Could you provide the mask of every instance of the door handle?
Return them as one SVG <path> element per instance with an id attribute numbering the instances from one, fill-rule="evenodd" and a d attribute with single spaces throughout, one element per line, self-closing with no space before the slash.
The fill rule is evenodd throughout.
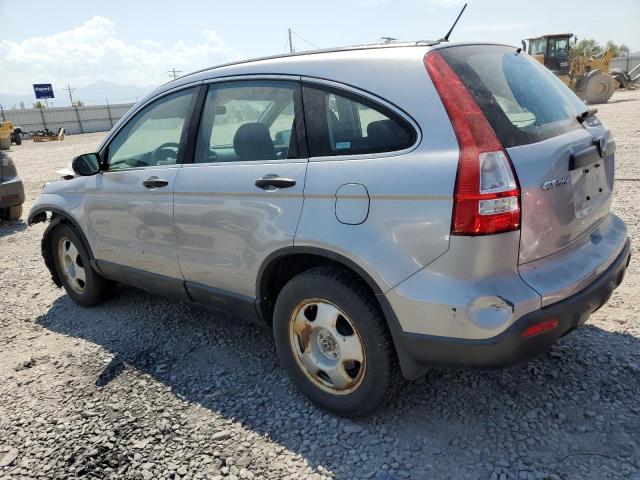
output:
<path id="1" fill-rule="evenodd" d="M 264 189 L 269 189 L 269 187 L 273 187 L 273 189 L 288 188 L 296 185 L 296 181 L 292 179 L 278 176 L 277 174 L 268 174 L 261 178 L 255 180 L 255 185 L 258 187 Z"/>
<path id="2" fill-rule="evenodd" d="M 153 188 L 157 188 L 167 186 L 169 182 L 163 179 L 161 179 L 155 176 L 153 176 L 143 181 L 143 186 L 144 186 L 151 189 Z"/>

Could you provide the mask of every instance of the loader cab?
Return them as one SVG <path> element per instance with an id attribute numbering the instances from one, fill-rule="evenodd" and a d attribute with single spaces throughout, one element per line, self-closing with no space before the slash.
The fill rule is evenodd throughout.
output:
<path id="1" fill-rule="evenodd" d="M 555 74 L 559 76 L 564 76 L 569 74 L 570 68 L 570 41 L 574 34 L 570 34 L 547 35 L 540 37 L 528 39 L 528 53 L 550 70 Z"/>

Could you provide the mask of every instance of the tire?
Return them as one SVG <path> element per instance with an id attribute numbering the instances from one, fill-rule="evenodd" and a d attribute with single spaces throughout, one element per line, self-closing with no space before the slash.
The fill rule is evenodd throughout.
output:
<path id="1" fill-rule="evenodd" d="M 115 283 L 97 274 L 92 267 L 87 249 L 79 236 L 72 227 L 61 222 L 53 230 L 50 237 L 50 246 L 55 268 L 58 276 L 69 297 L 75 302 L 84 306 L 92 306 L 98 304 L 112 296 L 115 290 Z"/>
<path id="2" fill-rule="evenodd" d="M 13 136 L 14 137 L 14 141 L 17 146 L 20 146 L 22 143 L 22 138 L 20 134 L 18 133 Z"/>
<path id="3" fill-rule="evenodd" d="M 7 218 L 7 220 L 12 221 L 16 221 L 20 219 L 22 215 L 23 211 L 23 206 L 21 205 L 16 205 L 18 206 L 14 206 L 8 207 Z"/>
<path id="4" fill-rule="evenodd" d="M 597 104 L 606 103 L 610 98 L 612 96 L 615 89 L 615 82 L 611 76 L 602 72 L 597 72 L 586 80 L 586 84 L 580 96 L 586 103 L 593 104 Z"/>
<path id="5" fill-rule="evenodd" d="M 342 416 L 361 416 L 369 414 L 390 401 L 400 382 L 399 365 L 387 325 L 379 306 L 372 293 L 355 277 L 347 271 L 336 267 L 321 266 L 302 273 L 290 280 L 281 291 L 275 304 L 273 326 L 276 347 L 283 366 L 296 386 L 312 401 L 324 409 Z M 358 358 L 363 361 L 352 360 Z"/>

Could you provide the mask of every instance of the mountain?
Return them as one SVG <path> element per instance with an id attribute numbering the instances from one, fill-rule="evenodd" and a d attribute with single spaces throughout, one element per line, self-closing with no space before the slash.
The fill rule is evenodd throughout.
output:
<path id="1" fill-rule="evenodd" d="M 107 99 L 111 104 L 122 103 L 132 103 L 141 98 L 154 89 L 154 85 L 144 87 L 129 85 L 120 85 L 115 83 L 104 81 L 98 81 L 83 87 L 76 87 L 72 92 L 74 100 L 81 100 L 87 105 L 103 105 Z M 25 108 L 31 108 L 36 99 L 34 93 L 26 94 L 12 94 L 0 93 L 0 104 L 5 109 L 20 108 L 20 102 L 24 102 Z M 70 105 L 69 95 L 67 91 L 63 89 L 64 86 L 54 84 L 54 99 L 49 100 L 49 104 L 55 107 L 66 106 Z"/>

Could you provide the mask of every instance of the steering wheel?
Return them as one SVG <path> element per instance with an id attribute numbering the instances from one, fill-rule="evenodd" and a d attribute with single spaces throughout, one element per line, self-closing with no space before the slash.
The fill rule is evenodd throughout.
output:
<path id="1" fill-rule="evenodd" d="M 159 162 L 165 162 L 169 157 L 175 161 L 172 163 L 176 163 L 179 145 L 178 143 L 174 142 L 165 142 L 153 150 L 150 157 L 150 165 L 163 165 Z"/>

